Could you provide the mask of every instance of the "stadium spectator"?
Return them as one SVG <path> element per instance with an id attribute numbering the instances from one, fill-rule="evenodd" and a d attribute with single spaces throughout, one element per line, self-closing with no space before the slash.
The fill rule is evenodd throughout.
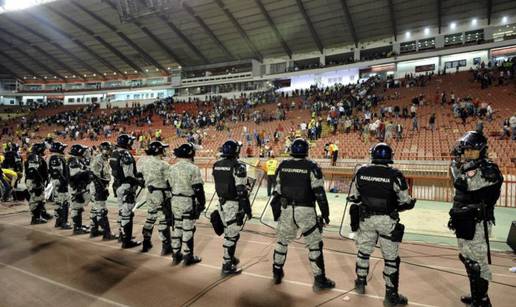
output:
<path id="1" fill-rule="evenodd" d="M 510 117 L 509 122 L 512 132 L 512 140 L 516 140 L 516 112 Z"/>

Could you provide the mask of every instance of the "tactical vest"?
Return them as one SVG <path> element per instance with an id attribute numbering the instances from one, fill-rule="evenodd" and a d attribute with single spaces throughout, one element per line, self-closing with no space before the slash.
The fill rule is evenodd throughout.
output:
<path id="1" fill-rule="evenodd" d="M 235 159 L 223 159 L 216 162 L 213 167 L 213 175 L 215 182 L 215 189 L 218 197 L 227 200 L 237 200 L 237 193 L 235 184 L 234 173 L 235 168 L 239 162 Z"/>
<path id="2" fill-rule="evenodd" d="M 388 167 L 373 165 L 360 167 L 356 175 L 356 184 L 362 200 L 362 204 L 367 207 L 371 211 L 380 214 L 388 214 L 395 210 L 398 204 L 397 195 L 392 185 L 396 182 L 399 173 L 398 171 Z"/>
<path id="3" fill-rule="evenodd" d="M 288 199 L 289 201 L 302 204 L 313 204 L 316 199 L 311 187 L 311 171 L 314 166 L 313 162 L 304 159 L 300 160 L 293 160 L 284 160 L 280 165 L 277 172 L 280 180 L 281 191 L 281 195 Z"/>
<path id="4" fill-rule="evenodd" d="M 28 156 L 28 158 L 26 162 L 26 168 L 25 170 L 26 174 L 26 179 L 32 180 L 36 183 L 40 184 L 41 183 L 46 179 L 43 178 L 44 174 L 41 174 L 40 171 L 41 167 L 44 162 L 42 158 L 39 155 L 32 153 Z"/>
<path id="5" fill-rule="evenodd" d="M 120 184 L 124 181 L 125 177 L 122 168 L 120 159 L 121 159 L 119 150 L 114 150 L 111 157 L 110 156 L 109 162 L 111 170 L 111 173 L 114 179 L 114 182 Z"/>

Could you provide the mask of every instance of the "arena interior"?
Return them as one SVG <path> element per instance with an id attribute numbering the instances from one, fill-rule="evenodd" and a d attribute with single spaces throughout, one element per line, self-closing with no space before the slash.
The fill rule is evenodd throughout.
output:
<path id="1" fill-rule="evenodd" d="M 0 0 L 0 127 L 2 174 L 0 189 L 0 306 L 403 306 L 514 306 L 516 291 L 516 0 L 9 0 Z M 351 207 L 368 208 L 368 203 L 391 203 L 380 192 L 381 179 L 354 174 L 379 164 L 403 179 L 394 189 L 399 205 L 393 225 L 405 224 L 402 243 L 374 228 L 371 255 L 363 252 L 365 225 L 382 212 L 360 211 L 360 228 L 355 230 Z M 475 236 L 460 239 L 458 227 L 450 216 L 469 205 L 482 212 L 470 218 Z M 295 235 L 284 253 L 281 236 L 291 207 Z M 228 235 L 231 223 L 224 217 L 230 202 L 237 202 L 237 236 Z M 301 160 L 312 167 L 306 180 L 284 172 Z M 151 177 L 170 186 L 156 210 Z M 237 163 L 228 183 L 214 175 L 225 161 Z M 174 184 L 193 180 L 201 177 L 203 185 L 187 184 L 193 195 L 179 194 Z M 112 170 L 100 180 L 93 170 L 97 156 Z M 165 177 L 147 167 L 152 156 L 161 156 Z M 216 235 L 211 223 L 215 212 L 223 215 L 223 235 Z M 192 203 L 191 216 L 176 217 L 183 197 Z M 305 202 L 288 198 L 309 194 L 313 213 L 304 216 Z M 237 200 L 225 200 L 220 189 L 236 187 Z M 124 156 L 134 162 L 133 181 L 129 181 Z M 64 162 L 56 180 L 53 156 Z M 30 165 L 38 161 L 50 171 L 44 174 Z M 172 218 L 161 222 L 167 200 Z M 277 222 L 272 211 L 277 198 L 281 216 Z M 118 162 L 127 181 L 118 185 Z M 412 210 L 402 210 L 407 200 L 417 200 Z M 372 188 L 364 189 L 361 180 L 370 180 Z M 311 230 L 302 229 L 316 215 Z M 472 188 L 474 183 L 487 185 L 485 190 Z M 470 293 L 470 302 L 461 301 L 460 296 Z M 244 198 L 250 206 L 253 215 L 247 215 Z M 247 184 L 237 183 L 241 173 Z M 469 159 L 468 153 L 477 152 L 479 156 Z M 183 157 L 185 147 L 194 150 Z M 194 238 L 184 239 L 188 230 Z"/>

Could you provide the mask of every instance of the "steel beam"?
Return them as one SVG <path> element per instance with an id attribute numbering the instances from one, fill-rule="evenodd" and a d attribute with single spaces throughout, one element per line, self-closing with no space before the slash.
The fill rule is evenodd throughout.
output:
<path id="1" fill-rule="evenodd" d="M 341 4 L 345 17 L 348 28 L 350 30 L 355 47 L 358 48 L 358 43 L 359 41 L 350 12 L 349 8 L 347 4 L 346 0 L 340 0 Z"/>
<path id="2" fill-rule="evenodd" d="M 311 21 L 304 7 L 302 0 L 296 0 L 297 5 L 309 29 L 311 36 L 321 54 L 323 52 L 324 47 Z"/>
<path id="3" fill-rule="evenodd" d="M 261 0 L 255 0 L 256 3 L 260 10 L 262 14 L 266 19 L 269 25 L 272 29 L 275 34 L 276 37 L 282 46 L 282 47 L 286 53 L 289 57 L 290 58 L 292 58 L 292 51 L 284 39 L 281 35 L 274 22 L 263 4 Z"/>

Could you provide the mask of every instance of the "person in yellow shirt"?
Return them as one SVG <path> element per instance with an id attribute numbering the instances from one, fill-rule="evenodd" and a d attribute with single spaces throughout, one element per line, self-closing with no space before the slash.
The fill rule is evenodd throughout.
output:
<path id="1" fill-rule="evenodd" d="M 336 166 L 336 161 L 337 163 L 339 149 L 337 144 L 334 142 L 333 141 L 330 145 L 330 150 L 332 162 L 332 166 Z"/>
<path id="2" fill-rule="evenodd" d="M 16 172 L 12 170 L 2 168 L 1 171 L 2 171 L 1 178 L 1 184 L 0 189 L 1 191 L 2 201 L 8 201 L 9 198 L 11 194 L 13 188 L 18 178 L 18 176 Z"/>
<path id="3" fill-rule="evenodd" d="M 270 198 L 273 189 L 276 185 L 276 171 L 278 167 L 279 163 L 278 160 L 276 160 L 274 155 L 271 155 L 269 159 L 266 163 L 267 181 L 267 194 Z"/>

